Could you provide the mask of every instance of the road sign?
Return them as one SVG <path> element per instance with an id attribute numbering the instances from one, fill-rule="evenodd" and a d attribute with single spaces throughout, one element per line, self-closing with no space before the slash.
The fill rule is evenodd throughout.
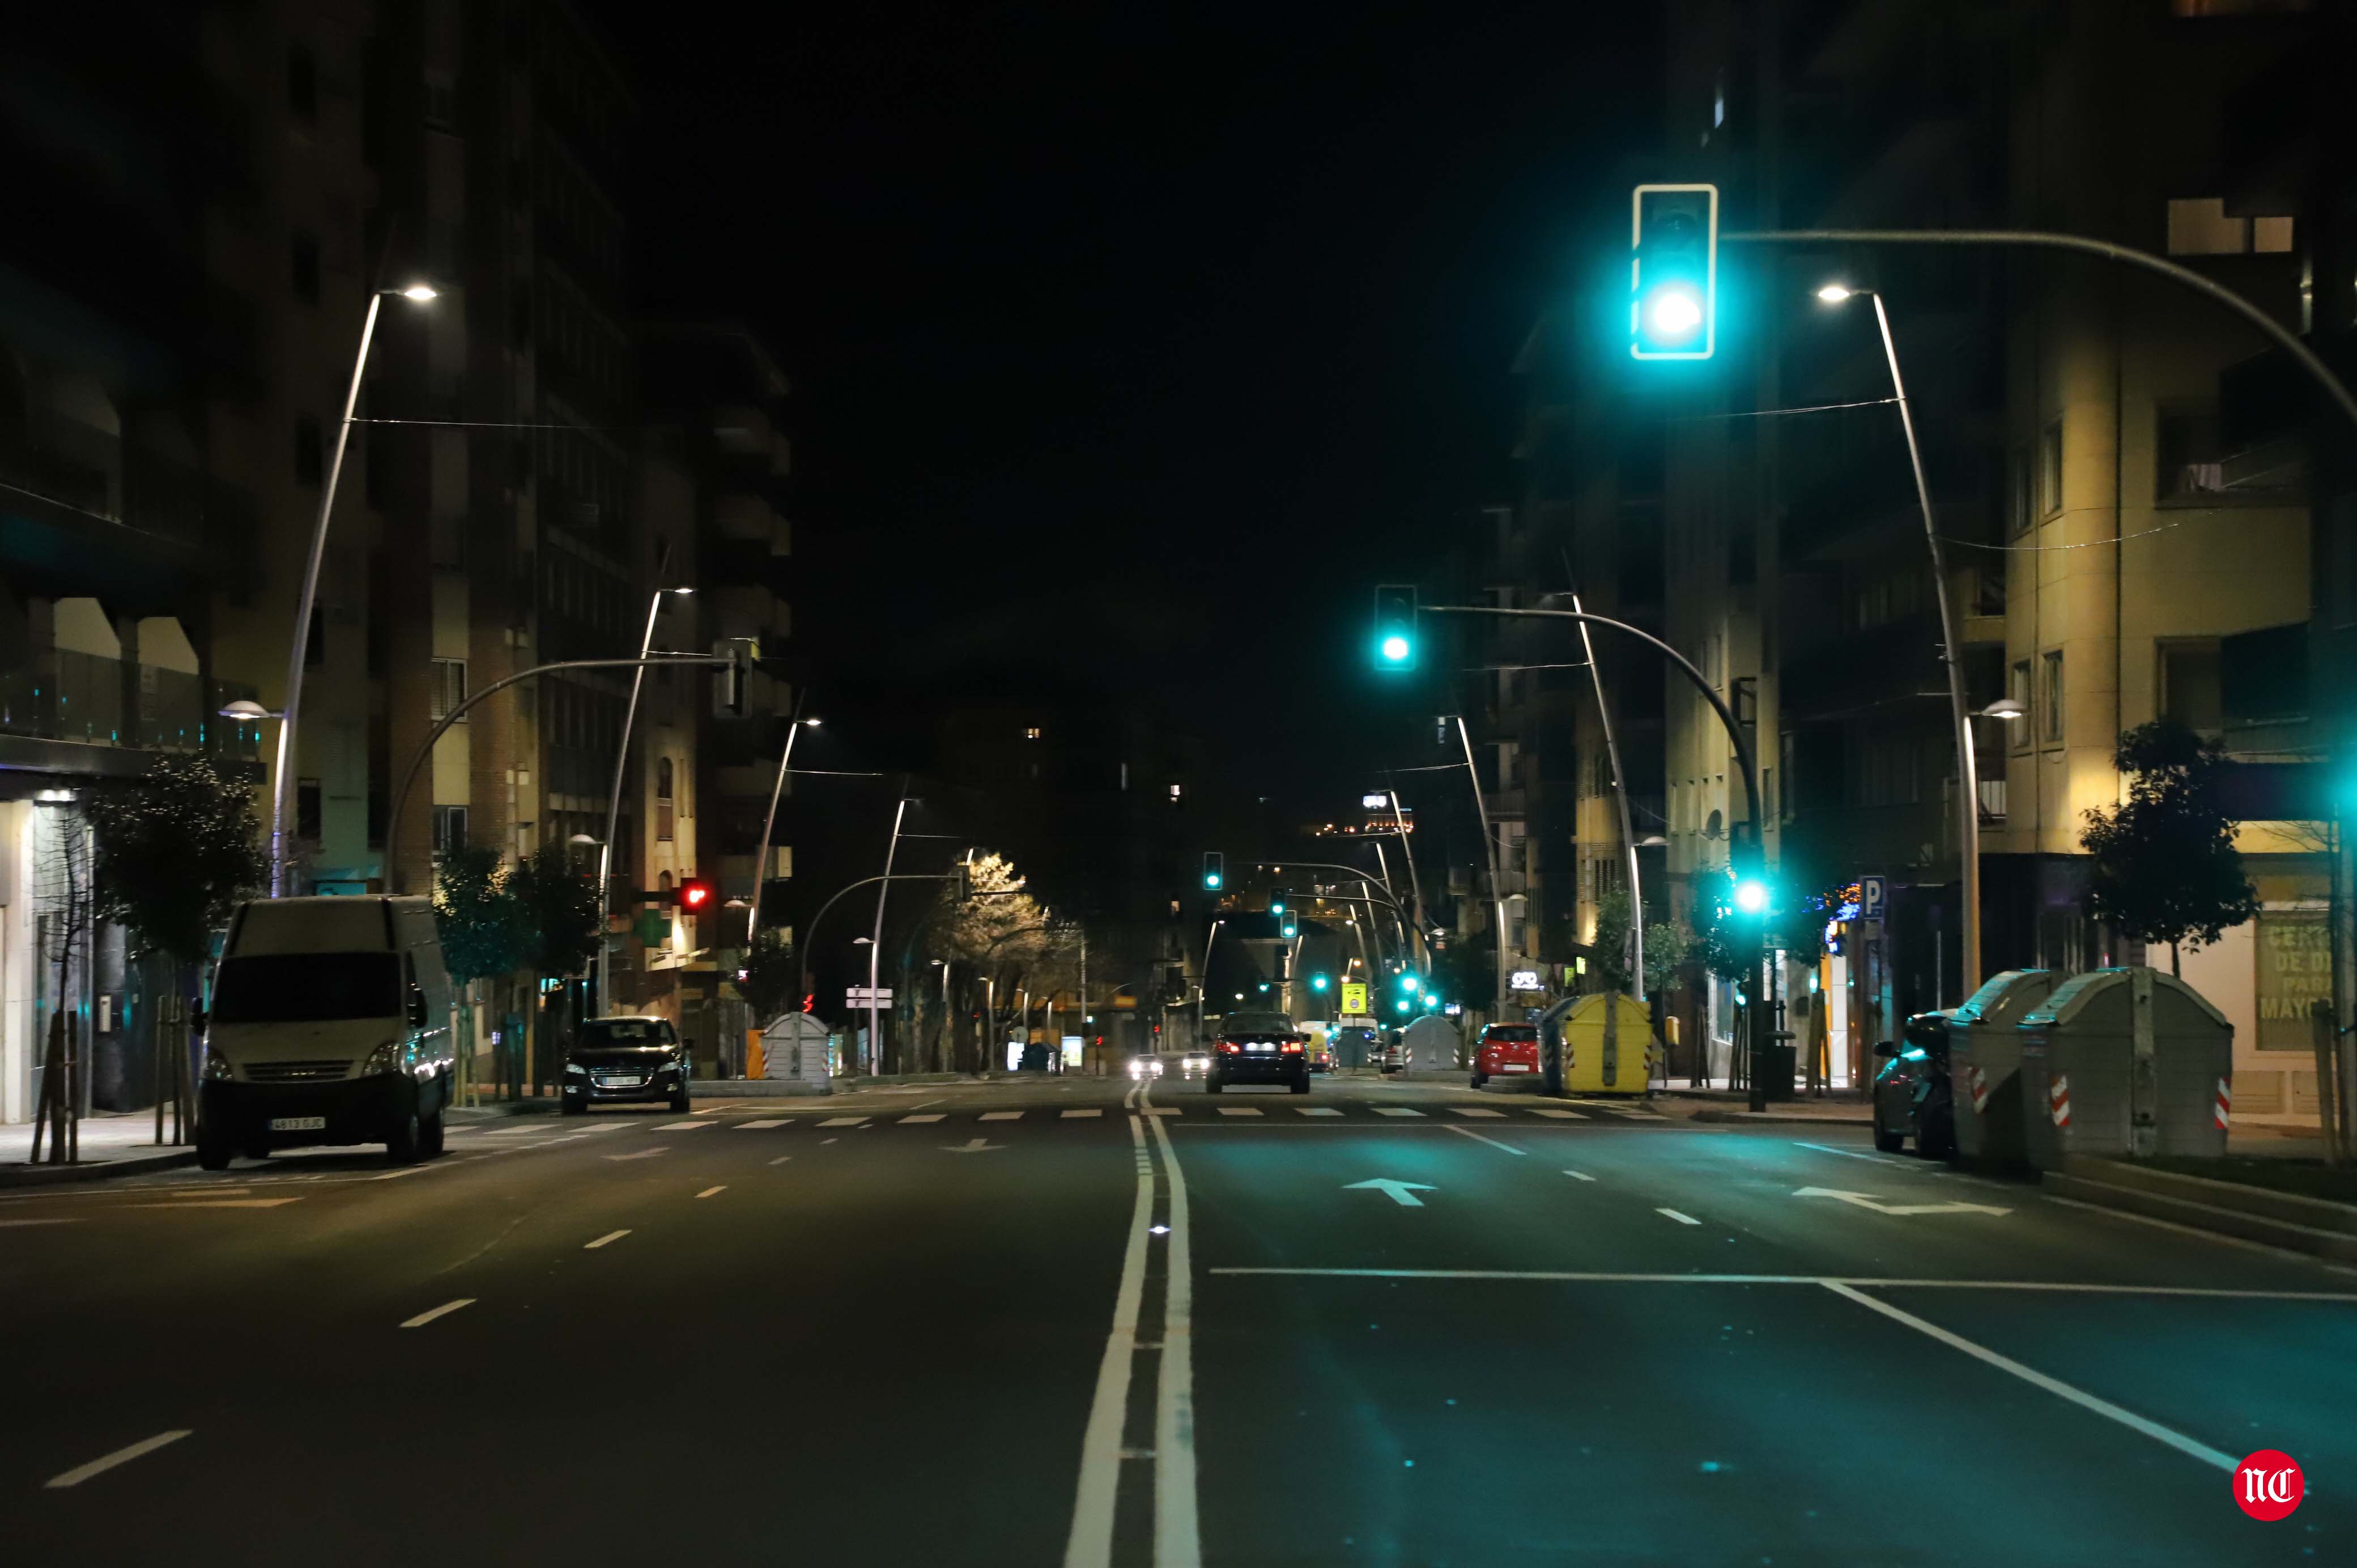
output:
<path id="1" fill-rule="evenodd" d="M 1404 1207 L 1423 1207 L 1422 1201 L 1414 1195 L 1417 1192 L 1437 1190 L 1429 1185 L 1397 1181 L 1390 1178 L 1377 1178 L 1352 1184 L 1346 1184 L 1342 1190 L 1358 1190 L 1370 1189 L 1382 1191 L 1397 1204 Z"/>
<path id="2" fill-rule="evenodd" d="M 1341 997 L 1340 1012 L 1344 1015 L 1363 1015 L 1368 1012 L 1369 988 L 1365 983 L 1346 982 L 1340 986 Z"/>
<path id="3" fill-rule="evenodd" d="M 1885 918 L 1887 905 L 1887 879 L 1879 875 L 1861 876 L 1859 883 L 1859 919 L 1878 921 Z"/>
<path id="4" fill-rule="evenodd" d="M 893 989 L 888 987 L 877 987 L 852 986 L 846 992 L 847 1004 L 854 1005 L 865 1005 L 872 1000 L 878 1005 L 888 1004 L 893 1001 Z"/>

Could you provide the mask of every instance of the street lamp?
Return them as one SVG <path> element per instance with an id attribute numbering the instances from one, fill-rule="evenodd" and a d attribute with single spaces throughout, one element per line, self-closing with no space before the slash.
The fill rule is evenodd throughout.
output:
<path id="1" fill-rule="evenodd" d="M 897 810 L 882 879 L 879 883 L 873 934 L 868 959 L 869 978 L 867 1048 L 871 1073 L 880 1070 L 881 1065 L 878 1012 L 876 992 L 879 978 L 879 963 L 882 929 L 893 865 L 906 810 L 912 799 L 904 793 Z"/>
<path id="2" fill-rule="evenodd" d="M 1815 291 L 1818 300 L 1835 306 L 1861 295 L 1871 299 L 1909 450 L 1941 618 L 1943 647 L 1958 758 L 1962 962 L 1964 994 L 1970 995 L 1982 979 L 1978 787 L 1976 762 L 1965 693 L 1963 654 L 1923 462 L 1882 295 L 1878 291 L 1859 289 L 1834 280 Z"/>
<path id="3" fill-rule="evenodd" d="M 421 305 L 437 298 L 437 291 L 421 280 L 397 290 L 382 289 L 371 293 L 346 399 L 322 492 L 296 608 L 274 782 L 270 847 L 270 897 L 286 896 L 285 832 L 293 800 L 297 732 L 311 623 L 334 501 L 382 301 L 390 293 Z"/>
<path id="4" fill-rule="evenodd" d="M 611 787 L 604 844 L 599 859 L 597 882 L 598 961 L 598 1004 L 601 1010 L 610 1011 L 610 940 L 606 929 L 609 913 L 608 891 L 613 845 L 619 830 L 619 809 L 636 711 L 642 689 L 645 669 L 642 663 L 633 672 L 631 689 L 619 743 Z M 691 596 L 694 591 L 691 585 L 657 590 L 652 594 L 639 657 L 642 660 L 649 657 L 659 612 L 665 596 Z"/>
<path id="5" fill-rule="evenodd" d="M 789 770 L 794 742 L 802 727 L 819 727 L 820 720 L 814 717 L 805 719 L 799 716 L 802 697 L 798 697 L 795 714 L 790 725 L 755 860 L 752 913 L 748 916 L 745 944 L 748 955 L 755 945 L 761 895 L 767 880 L 767 864 L 777 808 Z"/>

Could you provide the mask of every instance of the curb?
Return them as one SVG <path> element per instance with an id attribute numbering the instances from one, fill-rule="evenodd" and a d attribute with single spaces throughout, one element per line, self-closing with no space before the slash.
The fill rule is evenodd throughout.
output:
<path id="1" fill-rule="evenodd" d="M 2138 1186 L 2127 1186 L 2092 1179 L 2085 1176 L 2050 1171 L 2041 1174 L 2040 1184 L 2050 1195 L 2087 1205 L 2172 1222 L 2191 1229 L 2345 1263 L 2357 1263 L 2357 1236 L 2276 1218 L 2244 1207 L 2231 1207 Z M 2232 1185 L 2202 1182 L 2204 1187 Z"/>
<path id="2" fill-rule="evenodd" d="M 151 1173 L 193 1165 L 197 1158 L 193 1147 L 136 1156 L 57 1165 L 12 1164 L 0 1167 L 0 1188 L 29 1187 L 94 1181 Z"/>

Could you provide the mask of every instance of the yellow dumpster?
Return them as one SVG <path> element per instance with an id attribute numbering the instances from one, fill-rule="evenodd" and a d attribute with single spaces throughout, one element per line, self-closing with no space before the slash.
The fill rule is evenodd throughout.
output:
<path id="1" fill-rule="evenodd" d="M 1648 1091 L 1651 1021 L 1649 1007 L 1633 998 L 1619 993 L 1598 993 L 1578 997 L 1558 1025 L 1564 1044 L 1563 1087 L 1566 1093 L 1610 1093 L 1641 1095 Z"/>

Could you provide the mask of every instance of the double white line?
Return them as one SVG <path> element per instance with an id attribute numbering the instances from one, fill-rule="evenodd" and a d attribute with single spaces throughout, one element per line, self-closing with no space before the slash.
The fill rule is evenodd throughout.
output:
<path id="1" fill-rule="evenodd" d="M 1157 1568 L 1200 1568 L 1201 1558 L 1198 1521 L 1191 1363 L 1191 1264 L 1187 1192 L 1168 1133 L 1149 1113 L 1129 1116 L 1137 1186 L 1123 1270 L 1084 1438 L 1071 1528 L 1064 1560 L 1066 1568 L 1111 1568 L 1120 1466 L 1125 1459 L 1154 1465 L 1154 1562 Z M 1151 1244 L 1156 1172 L 1144 1128 L 1149 1119 L 1169 1190 L 1162 1334 L 1159 1345 L 1140 1344 L 1138 1330 Z M 1152 1452 L 1125 1452 L 1121 1445 L 1135 1355 L 1142 1348 L 1159 1349 Z M 1135 1103 L 1145 1111 L 1151 1093 L 1147 1084 Z"/>

